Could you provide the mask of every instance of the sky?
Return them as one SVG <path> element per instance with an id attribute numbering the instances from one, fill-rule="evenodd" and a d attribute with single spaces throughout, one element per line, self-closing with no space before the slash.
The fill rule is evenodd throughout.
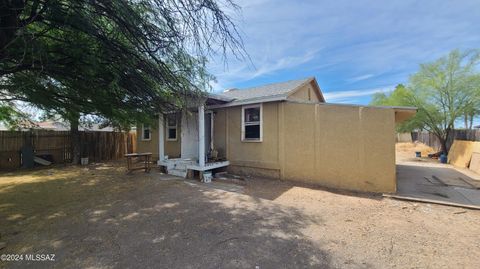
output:
<path id="1" fill-rule="evenodd" d="M 229 57 L 226 63 L 221 60 L 211 60 L 208 66 L 209 71 L 215 75 L 217 82 L 213 83 L 213 91 L 218 92 L 231 88 L 245 88 L 270 83 L 315 76 L 328 102 L 335 103 L 368 104 L 373 93 L 391 91 L 398 83 L 407 83 L 409 76 L 417 71 L 420 64 L 433 61 L 447 54 L 454 49 L 465 49 L 480 48 L 480 1 L 460 0 L 456 1 L 436 0 L 411 1 L 407 0 L 395 1 L 351 1 L 336 0 L 332 1 L 234 0 L 241 7 L 241 11 L 233 18 L 240 29 L 246 50 L 252 60 L 237 60 L 233 57 Z"/>

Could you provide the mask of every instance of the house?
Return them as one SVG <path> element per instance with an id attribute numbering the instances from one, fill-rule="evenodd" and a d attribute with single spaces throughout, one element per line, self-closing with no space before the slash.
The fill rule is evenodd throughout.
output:
<path id="1" fill-rule="evenodd" d="M 219 94 L 211 94 L 191 109 L 160 114 L 155 125 L 138 124 L 138 152 L 152 152 L 159 165 L 164 166 L 169 173 L 185 177 L 188 171 L 207 171 L 223 167 L 234 174 L 257 176 L 313 183 L 328 187 L 360 191 L 381 192 L 396 192 L 395 139 L 395 124 L 411 117 L 416 113 L 416 108 L 398 107 L 375 107 L 326 103 L 316 79 L 312 77 L 245 89 L 232 89 Z"/>
<path id="2" fill-rule="evenodd" d="M 36 125 L 38 125 L 32 128 L 34 129 L 52 130 L 55 131 L 70 131 L 70 125 L 68 122 L 60 121 L 52 121 L 48 121 L 37 122 Z M 96 123 L 92 123 L 94 124 L 80 124 L 79 129 L 81 131 L 98 131 L 111 132 L 115 131 L 113 127 L 109 126 L 104 126 L 100 124 Z"/>
<path id="3" fill-rule="evenodd" d="M 70 131 L 70 123 L 63 121 L 58 121 L 48 120 L 46 121 L 37 122 L 31 121 L 25 121 L 20 124 L 21 127 L 15 128 L 15 130 L 26 130 L 24 131 L 33 130 L 38 130 L 61 131 Z M 103 126 L 102 124 L 94 123 L 92 124 L 80 124 L 79 129 L 81 131 L 97 131 L 112 132 L 116 130 L 113 127 L 109 126 Z M 0 130 L 10 130 L 8 127 L 0 123 Z"/>

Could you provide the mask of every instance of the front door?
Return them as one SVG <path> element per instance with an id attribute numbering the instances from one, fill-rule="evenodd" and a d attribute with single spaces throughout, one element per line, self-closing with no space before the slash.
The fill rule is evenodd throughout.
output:
<path id="1" fill-rule="evenodd" d="M 198 159 L 198 116 L 197 118 L 198 113 L 188 112 L 183 112 L 181 122 L 181 159 Z"/>

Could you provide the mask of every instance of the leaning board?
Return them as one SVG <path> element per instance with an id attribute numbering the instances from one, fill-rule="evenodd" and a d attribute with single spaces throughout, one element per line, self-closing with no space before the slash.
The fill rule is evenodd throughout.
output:
<path id="1" fill-rule="evenodd" d="M 455 140 L 451 147 L 449 151 L 448 158 L 448 163 L 458 167 L 465 168 L 469 166 L 472 156 L 472 152 L 480 152 L 480 142 L 469 141 L 459 140 Z"/>
<path id="2" fill-rule="evenodd" d="M 474 152 L 473 151 L 472 156 L 469 169 L 475 172 L 480 174 L 480 152 Z"/>

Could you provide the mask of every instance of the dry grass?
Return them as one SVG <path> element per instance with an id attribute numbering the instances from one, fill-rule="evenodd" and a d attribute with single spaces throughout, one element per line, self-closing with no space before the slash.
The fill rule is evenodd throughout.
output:
<path id="1" fill-rule="evenodd" d="M 427 145 L 420 142 L 403 142 L 399 143 L 396 143 L 396 157 L 397 163 L 407 161 L 412 161 L 419 162 L 417 161 L 428 162 L 436 162 L 436 160 L 427 158 L 428 154 L 436 153 L 436 151 L 432 148 Z M 420 151 L 422 158 L 416 158 L 415 153 Z"/>
<path id="2" fill-rule="evenodd" d="M 432 148 L 420 142 L 406 142 L 404 143 L 397 143 L 396 146 L 396 151 L 399 152 L 413 153 L 417 152 L 421 152 L 422 156 L 426 156 L 430 154 L 437 152 Z"/>

